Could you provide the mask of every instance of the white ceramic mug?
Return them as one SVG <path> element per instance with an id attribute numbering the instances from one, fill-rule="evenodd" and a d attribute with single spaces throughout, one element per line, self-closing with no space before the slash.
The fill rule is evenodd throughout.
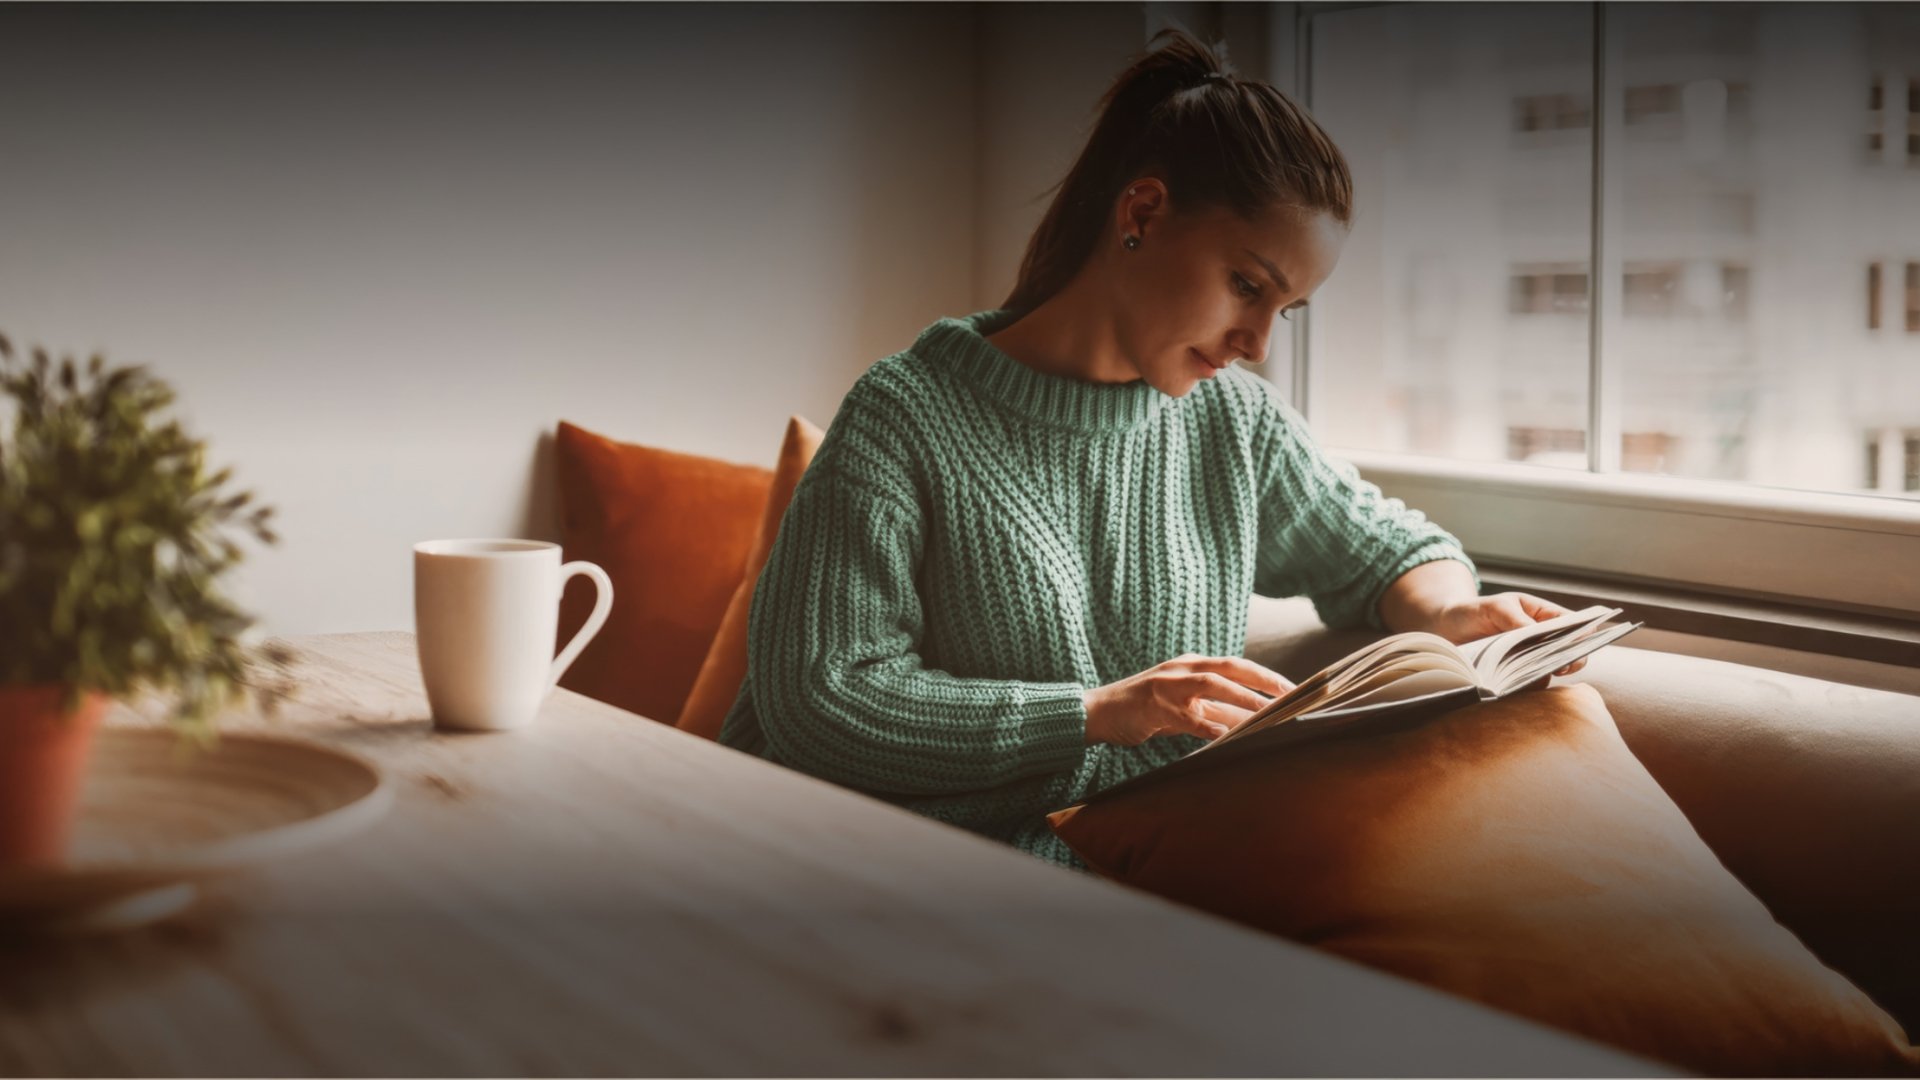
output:
<path id="1" fill-rule="evenodd" d="M 414 545 L 414 595 L 418 657 L 434 721 L 437 727 L 467 730 L 507 730 L 531 723 L 563 673 L 606 621 L 613 599 L 611 580 L 602 568 L 585 560 L 561 564 L 561 547 L 551 542 L 513 539 L 430 540 Z M 590 577 L 597 587 L 596 602 L 590 616 L 557 657 L 553 655 L 563 587 L 577 573 Z"/>

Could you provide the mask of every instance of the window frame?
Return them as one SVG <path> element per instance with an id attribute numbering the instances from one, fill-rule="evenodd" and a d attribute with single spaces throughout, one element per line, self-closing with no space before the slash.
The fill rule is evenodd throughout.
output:
<path id="1" fill-rule="evenodd" d="M 1593 157 L 1592 237 L 1588 281 L 1590 439 L 1586 471 L 1510 463 L 1487 463 L 1332 446 L 1329 451 L 1356 464 L 1363 476 L 1456 534 L 1473 557 L 1501 564 L 1861 614 L 1920 620 L 1920 498 L 1802 491 L 1620 471 L 1619 389 L 1607 351 L 1622 316 L 1620 289 L 1605 286 L 1620 277 L 1617 235 L 1620 183 L 1617 151 L 1622 135 L 1620 40 L 1605 2 L 1593 3 L 1593 89 L 1590 110 Z M 1275 4 L 1267 45 L 1271 79 L 1311 110 L 1313 22 L 1317 16 L 1354 8 L 1391 6 L 1383 1 Z M 1311 422 L 1309 329 L 1313 310 L 1306 308 L 1290 324 L 1289 394 L 1296 409 Z"/>

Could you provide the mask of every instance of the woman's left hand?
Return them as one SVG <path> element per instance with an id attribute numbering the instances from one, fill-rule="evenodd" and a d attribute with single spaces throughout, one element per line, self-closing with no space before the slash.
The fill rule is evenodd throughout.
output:
<path id="1" fill-rule="evenodd" d="M 1569 610 L 1551 602 L 1525 593 L 1507 592 L 1478 597 L 1446 607 L 1431 619 L 1426 629 L 1457 645 L 1567 614 Z M 1586 663 L 1584 658 L 1552 674 L 1562 676 L 1579 671 Z"/>

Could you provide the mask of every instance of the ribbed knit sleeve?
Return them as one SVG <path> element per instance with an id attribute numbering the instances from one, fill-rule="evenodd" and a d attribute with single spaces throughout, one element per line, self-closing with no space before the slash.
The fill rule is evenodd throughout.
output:
<path id="1" fill-rule="evenodd" d="M 1330 627 L 1384 629 L 1377 606 L 1387 587 L 1413 567 L 1445 558 L 1463 562 L 1478 579 L 1476 568 L 1455 537 L 1397 499 L 1385 497 L 1377 486 L 1361 478 L 1352 464 L 1329 457 L 1315 442 L 1303 418 L 1272 391 L 1267 391 L 1255 451 L 1257 465 L 1266 469 L 1260 499 L 1260 536 L 1255 569 L 1255 591 L 1263 596 L 1310 596 L 1320 619 Z"/>
<path id="2" fill-rule="evenodd" d="M 960 677 L 926 667 L 918 651 L 925 624 L 916 580 L 926 526 L 909 471 L 894 456 L 905 444 L 900 433 L 886 431 L 861 402 L 850 400 L 794 496 L 755 592 L 749 620 L 749 677 L 762 736 L 777 760 L 800 771 L 873 794 L 910 796 L 983 791 L 1015 780 L 1077 767 L 1086 755 L 1083 687 L 1077 684 Z"/>

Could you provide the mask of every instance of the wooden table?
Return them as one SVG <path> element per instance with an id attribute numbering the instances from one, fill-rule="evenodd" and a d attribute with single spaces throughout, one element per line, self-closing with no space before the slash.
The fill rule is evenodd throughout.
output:
<path id="1" fill-rule="evenodd" d="M 410 633 L 380 632 L 287 639 L 302 654 L 300 698 L 272 722 L 238 711 L 222 721 L 228 730 L 274 730 L 357 752 L 387 770 L 398 787 L 390 814 L 354 839 L 225 878 L 195 907 L 167 922 L 103 938 L 13 940 L 0 946 L 0 1073 L 62 1075 L 1272 1075 L 1295 1074 L 1649 1075 L 1658 1070 L 1636 1059 L 1071 871 L 572 693 L 558 690 L 528 730 L 458 736 L 433 732 Z M 109 723 L 135 725 L 154 720 L 120 704 Z"/>

